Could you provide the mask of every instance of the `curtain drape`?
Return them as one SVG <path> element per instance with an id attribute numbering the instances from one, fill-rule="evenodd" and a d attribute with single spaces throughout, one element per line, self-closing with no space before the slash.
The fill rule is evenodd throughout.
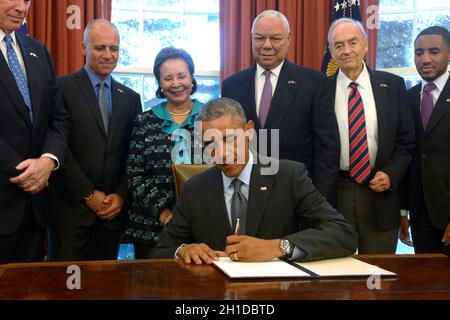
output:
<path id="1" fill-rule="evenodd" d="M 30 35 L 46 45 L 53 56 L 57 75 L 62 75 L 74 72 L 81 68 L 84 64 L 84 58 L 82 54 L 82 48 L 83 32 L 87 22 L 93 19 L 98 18 L 111 19 L 111 4 L 112 0 L 40 0 L 38 1 L 32 1 L 27 21 Z"/>

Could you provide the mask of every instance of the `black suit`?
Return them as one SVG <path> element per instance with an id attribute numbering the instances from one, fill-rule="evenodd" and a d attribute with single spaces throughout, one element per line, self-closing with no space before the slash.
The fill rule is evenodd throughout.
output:
<path id="1" fill-rule="evenodd" d="M 388 231 L 398 228 L 400 221 L 400 213 L 399 184 L 405 173 L 411 161 L 411 152 L 414 146 L 414 129 L 411 116 L 408 105 L 408 101 L 404 81 L 401 77 L 385 72 L 369 70 L 370 80 L 374 97 L 377 115 L 378 137 L 378 148 L 373 169 L 372 170 L 372 176 L 367 180 L 369 181 L 379 171 L 386 173 L 389 177 L 391 185 L 391 189 L 380 193 L 370 191 L 370 203 L 365 204 L 373 208 L 375 215 L 376 226 L 373 227 L 380 231 Z M 337 81 L 337 74 L 329 78 L 333 98 L 335 97 Z M 366 186 L 369 190 L 368 182 L 367 181 Z"/>
<path id="2" fill-rule="evenodd" d="M 279 155 L 281 159 L 288 159 L 304 163 L 315 185 L 333 206 L 336 204 L 337 183 L 339 166 L 339 140 L 337 124 L 326 78 L 323 74 L 311 69 L 293 64 L 286 59 L 282 67 L 266 121 L 264 129 L 280 129 L 280 136 Z M 247 120 L 254 120 L 257 130 L 261 128 L 256 110 L 255 95 L 255 82 L 256 64 L 250 68 L 242 71 L 224 80 L 222 86 L 222 96 L 237 100 L 245 110 Z"/>
<path id="3" fill-rule="evenodd" d="M 250 182 L 246 225 L 247 235 L 265 239 L 273 239 L 284 237 L 288 239 L 305 252 L 304 261 L 317 260 L 345 256 L 353 254 L 356 248 L 356 241 L 353 228 L 347 223 L 341 214 L 331 207 L 313 185 L 307 174 L 303 164 L 287 160 L 281 160 L 278 173 L 274 175 L 260 175 L 261 164 L 253 164 Z M 152 257 L 161 258 L 172 258 L 176 250 L 182 243 L 206 243 L 211 249 L 224 251 L 226 239 L 232 232 L 225 205 L 222 174 L 219 168 L 215 167 L 188 180 L 183 187 L 180 198 L 175 207 L 173 218 L 163 230 L 159 243 L 152 253 Z M 299 224 L 304 226 L 303 230 L 299 231 Z"/>
<path id="4" fill-rule="evenodd" d="M 416 252 L 439 252 L 442 244 L 441 240 L 445 229 L 450 222 L 450 145 L 449 141 L 450 133 L 450 80 L 448 80 L 436 103 L 427 127 L 424 131 L 421 119 L 420 107 L 422 84 L 417 85 L 408 91 L 416 132 L 416 139 L 417 143 L 414 152 L 409 174 L 409 208 L 411 216 L 413 240 L 415 244 Z M 437 229 L 431 235 L 426 229 Z"/>
<path id="5" fill-rule="evenodd" d="M 65 103 L 71 116 L 71 128 L 69 142 L 70 154 L 67 158 L 65 164 L 56 177 L 57 186 L 53 201 L 52 220 L 53 230 L 65 230 L 58 227 L 80 227 L 88 230 L 94 226 L 111 231 L 115 240 L 120 233 L 124 216 L 123 212 L 111 222 L 99 219 L 84 203 L 84 198 L 96 189 L 108 194 L 115 193 L 127 200 L 127 190 L 124 167 L 128 151 L 129 140 L 134 119 L 141 110 L 140 96 L 135 92 L 115 81 L 111 82 L 112 111 L 108 136 L 105 132 L 102 117 L 95 90 L 84 68 L 78 72 L 58 79 L 59 80 Z M 64 238 L 64 233 L 56 234 L 52 231 L 51 247 L 53 259 L 61 260 L 76 259 L 94 259 L 113 258 L 117 257 L 118 243 L 105 243 L 100 253 L 84 256 L 74 248 L 72 256 L 66 246 L 75 244 L 68 238 Z M 91 241 L 90 246 L 95 248 L 97 241 Z M 87 231 L 86 237 L 93 236 Z"/>
<path id="6" fill-rule="evenodd" d="M 0 237 L 17 233 L 24 221 L 24 217 L 28 216 L 39 228 L 45 228 L 48 224 L 48 199 L 50 188 L 46 188 L 37 195 L 31 196 L 21 190 L 17 185 L 10 183 L 9 179 L 20 174 L 14 168 L 22 161 L 32 158 L 38 158 L 44 153 L 50 153 L 56 156 L 62 165 L 67 147 L 68 121 L 68 114 L 62 102 L 61 95 L 56 83 L 53 66 L 49 52 L 42 44 L 31 38 L 16 32 L 16 37 L 24 61 L 34 116 L 32 124 L 29 117 L 28 110 L 11 71 L 4 56 L 0 52 L 0 152 L 1 156 L 0 167 Z M 0 263 L 7 261 L 13 261 L 8 256 L 5 239 L 0 238 Z"/>

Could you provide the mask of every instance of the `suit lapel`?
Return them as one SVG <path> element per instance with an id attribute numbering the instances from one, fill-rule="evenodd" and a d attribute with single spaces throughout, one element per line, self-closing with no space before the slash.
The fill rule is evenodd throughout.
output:
<path id="1" fill-rule="evenodd" d="M 246 86 L 243 91 L 243 95 L 241 97 L 243 102 L 245 101 L 242 105 L 249 120 L 253 120 L 255 123 L 257 129 L 261 128 L 260 127 L 258 116 L 256 112 L 255 91 L 256 64 L 255 63 L 245 76 L 243 82 Z"/>
<path id="2" fill-rule="evenodd" d="M 286 112 L 290 106 L 293 98 L 298 90 L 299 89 L 300 81 L 301 80 L 298 74 L 291 72 L 292 68 L 291 69 L 292 64 L 286 59 L 281 70 L 269 111 L 265 125 L 265 128 L 280 128 L 281 122 Z"/>
<path id="3" fill-rule="evenodd" d="M 422 136 L 424 135 L 424 131 L 421 119 L 420 110 L 420 99 L 421 83 L 413 88 L 410 94 L 410 100 L 409 100 L 413 118 L 414 120 L 416 130 L 416 134 L 421 134 Z M 417 130 L 421 130 L 418 133 Z"/>
<path id="4" fill-rule="evenodd" d="M 33 113 L 33 123 L 37 123 L 40 119 L 41 114 L 40 110 L 41 106 L 39 102 L 41 101 L 41 93 L 39 81 L 40 77 L 39 62 L 39 58 L 36 53 L 31 51 L 27 43 L 19 32 L 16 32 L 16 38 L 18 41 L 25 67 L 28 81 Z M 27 113 L 27 118 L 29 118 L 28 115 L 28 110 Z M 39 126 L 34 126 L 35 129 Z"/>
<path id="5" fill-rule="evenodd" d="M 250 184 L 249 197 L 248 201 L 247 214 L 247 235 L 252 236 L 256 236 L 264 214 L 271 193 L 273 182 L 273 176 L 265 176 L 261 175 L 261 164 L 254 164 L 252 170 Z"/>
<path id="6" fill-rule="evenodd" d="M 114 141 L 114 137 L 119 124 L 120 114 L 122 111 L 122 107 L 125 106 L 123 99 L 124 98 L 124 94 L 123 90 L 118 87 L 118 83 L 114 80 L 111 80 L 111 93 L 112 103 L 111 118 L 109 127 L 108 144 L 109 146 Z"/>
<path id="7" fill-rule="evenodd" d="M 432 130 L 443 117 L 449 112 L 450 108 L 450 102 L 447 100 L 450 99 L 450 77 L 444 87 L 444 88 L 435 104 L 429 123 L 425 130 L 425 134 L 429 134 Z"/>
<path id="8" fill-rule="evenodd" d="M 381 163 L 381 156 L 386 153 L 382 149 L 384 145 L 385 135 L 390 124 L 388 120 L 390 102 L 388 92 L 389 94 L 389 88 L 388 84 L 383 83 L 376 73 L 368 69 L 376 108 L 377 114 L 378 138 L 378 149 L 374 167 L 374 171 L 376 171 L 377 165 L 379 163 Z"/>
<path id="9" fill-rule="evenodd" d="M 337 71 L 335 74 L 329 77 L 330 91 L 331 96 L 333 103 L 333 107 L 335 103 L 336 90 L 337 82 Z"/>
<path id="10" fill-rule="evenodd" d="M 23 98 L 17 86 L 16 82 L 12 73 L 3 54 L 0 54 L 0 83 L 2 83 L 5 88 L 6 93 L 8 94 L 12 102 L 12 103 L 29 127 L 31 128 L 31 122 L 29 118 L 28 109 L 24 102 Z"/>
<path id="11" fill-rule="evenodd" d="M 97 98 L 95 93 L 95 89 L 93 87 L 88 75 L 83 68 L 75 76 L 76 81 L 77 85 L 80 89 L 80 91 L 87 103 L 96 120 L 97 124 L 105 139 L 108 139 L 104 128 L 103 121 L 100 109 Z"/>
<path id="12" fill-rule="evenodd" d="M 216 166 L 207 177 L 207 180 L 205 184 L 206 188 L 204 189 L 206 193 L 204 198 L 209 200 L 204 202 L 207 204 L 208 208 L 207 212 L 210 216 L 220 237 L 224 239 L 232 233 L 232 231 L 225 204 L 223 185 L 223 181 L 221 172 Z"/>

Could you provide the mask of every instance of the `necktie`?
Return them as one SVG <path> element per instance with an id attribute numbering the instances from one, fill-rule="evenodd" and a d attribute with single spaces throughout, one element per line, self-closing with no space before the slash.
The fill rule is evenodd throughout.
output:
<path id="1" fill-rule="evenodd" d="M 101 80 L 100 84 L 98 101 L 99 103 L 101 113 L 105 130 L 105 131 L 107 135 L 109 130 L 110 114 L 108 104 L 106 100 L 105 90 L 105 82 Z"/>
<path id="2" fill-rule="evenodd" d="M 13 40 L 11 35 L 6 35 L 4 38 L 7 48 L 7 53 L 9 65 L 15 79 L 17 85 L 22 96 L 26 106 L 27 106 L 29 115 L 31 122 L 33 122 L 33 117 L 31 100 L 27 81 L 24 74 L 13 46 Z"/>
<path id="3" fill-rule="evenodd" d="M 364 182 L 369 177 L 371 172 L 370 165 L 370 159 L 368 145 L 364 111 L 364 107 L 361 96 L 358 90 L 358 84 L 353 82 L 350 85 L 351 91 L 349 97 L 348 107 L 349 139 L 349 165 L 350 177 L 360 184 Z"/>
<path id="4" fill-rule="evenodd" d="M 270 80 L 271 72 L 270 70 L 266 70 L 265 72 L 264 70 L 265 78 L 266 76 L 264 85 L 260 102 L 259 118 L 262 129 L 264 127 L 266 120 L 270 107 L 272 99 L 272 85 Z"/>
<path id="5" fill-rule="evenodd" d="M 436 89 L 436 85 L 432 82 L 427 84 L 423 87 L 423 91 L 421 103 L 421 116 L 423 128 L 426 129 L 432 114 L 434 106 L 433 103 L 433 98 L 430 92 Z"/>
<path id="6" fill-rule="evenodd" d="M 241 191 L 241 187 L 243 182 L 236 178 L 231 183 L 234 189 L 234 192 L 231 201 L 231 205 L 232 227 L 234 232 L 236 226 L 236 222 L 239 217 L 240 223 L 240 227 L 239 234 L 244 235 L 246 234 L 246 225 L 247 205 L 247 201 Z"/>

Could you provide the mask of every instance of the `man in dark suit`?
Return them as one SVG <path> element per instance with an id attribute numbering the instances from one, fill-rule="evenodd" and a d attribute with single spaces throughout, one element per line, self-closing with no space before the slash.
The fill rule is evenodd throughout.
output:
<path id="1" fill-rule="evenodd" d="M 395 253 L 400 222 L 399 183 L 411 162 L 411 152 L 414 146 L 414 129 L 409 109 L 404 79 L 389 73 L 369 70 L 363 61 L 368 50 L 367 36 L 360 22 L 345 18 L 336 20 L 330 27 L 328 38 L 331 53 L 339 68 L 338 73 L 329 79 L 333 97 L 335 97 L 335 110 L 339 128 L 341 149 L 340 162 L 340 172 L 337 208 L 358 231 L 358 253 Z"/>
<path id="2" fill-rule="evenodd" d="M 296 65 L 286 59 L 291 37 L 289 24 L 285 16 L 279 12 L 270 10 L 263 12 L 254 20 L 252 30 L 252 47 L 256 63 L 250 68 L 237 73 L 224 80 L 222 87 L 222 96 L 231 98 L 239 102 L 244 108 L 247 118 L 255 123 L 257 132 L 261 129 L 279 129 L 279 140 L 277 145 L 279 149 L 279 155 L 268 143 L 270 155 L 282 159 L 288 159 L 304 163 L 314 184 L 334 207 L 336 203 L 336 198 L 339 158 L 339 147 L 338 130 L 328 85 L 326 77 L 321 73 L 312 69 Z"/>
<path id="3" fill-rule="evenodd" d="M 238 102 L 227 98 L 221 98 L 210 102 L 203 107 L 198 119 L 202 124 L 203 139 L 216 165 L 215 167 L 192 178 L 184 184 L 180 198 L 176 205 L 173 218 L 164 228 L 159 243 L 152 253 L 153 258 L 171 258 L 175 255 L 187 263 L 210 263 L 219 256 L 229 256 L 232 260 L 247 261 L 267 261 L 277 257 L 308 261 L 339 257 L 353 254 L 356 247 L 356 239 L 353 228 L 346 222 L 342 215 L 333 208 L 313 185 L 303 164 L 288 160 L 269 159 L 279 163 L 269 175 L 265 170 L 269 168 L 261 165 L 257 156 L 249 151 L 249 140 L 255 125 L 251 120 L 247 122 L 244 111 Z M 300 231 L 299 225 L 304 226 Z"/>
<path id="4" fill-rule="evenodd" d="M 27 14 L 31 1 L 18 1 L 0 0 L 0 108 L 1 112 L 0 123 L 0 263 L 41 261 L 44 256 L 44 239 L 47 220 L 49 189 L 44 189 L 48 186 L 51 173 L 62 164 L 67 147 L 68 115 L 65 109 L 57 86 L 52 63 L 48 50 L 35 40 L 17 32 Z"/>
<path id="5" fill-rule="evenodd" d="M 415 41 L 415 65 L 423 81 L 408 91 L 410 103 L 416 129 L 416 147 L 413 154 L 413 159 L 408 176 L 409 180 L 409 207 L 412 236 L 416 253 L 436 253 L 444 251 L 448 254 L 450 250 L 450 145 L 449 141 L 450 133 L 450 85 L 449 74 L 447 70 L 450 59 L 450 38 L 449 31 L 444 28 L 435 26 L 423 30 L 417 37 Z M 405 216 L 403 226 L 405 235 L 409 226 L 407 218 Z"/>
<path id="6" fill-rule="evenodd" d="M 140 97 L 137 93 L 113 80 L 111 74 L 117 64 L 119 52 L 119 32 L 108 20 L 93 20 L 86 26 L 84 37 L 83 52 L 87 59 L 84 69 L 59 79 L 65 103 L 71 116 L 71 126 L 69 142 L 70 153 L 65 164 L 57 176 L 57 187 L 53 202 L 52 219 L 52 226 L 50 230 L 50 255 L 52 260 L 93 260 L 116 259 L 119 249 L 122 223 L 124 219 L 124 207 L 127 197 L 127 190 L 124 169 L 133 121 L 141 109 Z"/>

